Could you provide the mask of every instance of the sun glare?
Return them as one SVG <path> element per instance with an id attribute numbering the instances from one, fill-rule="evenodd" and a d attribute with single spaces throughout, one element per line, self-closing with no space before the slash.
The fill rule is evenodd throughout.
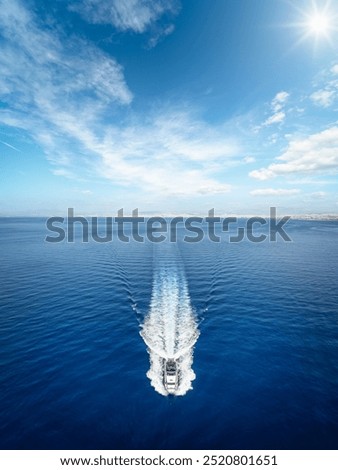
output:
<path id="1" fill-rule="evenodd" d="M 299 39 L 293 44 L 292 49 L 307 41 L 313 43 L 314 51 L 318 50 L 328 44 L 335 49 L 337 44 L 338 22 L 338 12 L 332 3 L 337 0 L 308 0 L 306 4 L 302 1 L 302 6 L 293 1 L 292 6 L 295 10 L 295 15 L 298 14 L 299 20 L 288 24 L 287 26 L 298 30 Z"/>
<path id="2" fill-rule="evenodd" d="M 314 14 L 310 16 L 308 24 L 309 30 L 312 33 L 318 35 L 327 35 L 329 32 L 331 28 L 330 18 L 326 14 L 320 13 L 314 13 Z"/>

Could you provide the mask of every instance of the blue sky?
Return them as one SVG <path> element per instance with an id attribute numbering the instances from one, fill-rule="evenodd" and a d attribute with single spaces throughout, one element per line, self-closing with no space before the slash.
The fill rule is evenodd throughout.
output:
<path id="1" fill-rule="evenodd" d="M 338 1 L 236 0 L 50 0 L 0 0 L 0 215 L 65 215 L 68 207 L 74 207 L 77 213 L 107 215 L 122 207 L 128 212 L 137 207 L 140 211 L 167 214 L 205 213 L 213 206 L 219 214 L 266 214 L 270 205 L 277 206 L 283 214 L 338 213 L 337 175 L 338 171 Z"/>

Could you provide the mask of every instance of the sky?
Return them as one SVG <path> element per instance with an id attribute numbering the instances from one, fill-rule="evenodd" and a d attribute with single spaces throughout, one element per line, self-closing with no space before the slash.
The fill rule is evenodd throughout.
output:
<path id="1" fill-rule="evenodd" d="M 126 214 L 137 207 L 144 214 L 205 214 L 213 207 L 218 214 L 269 214 L 269 206 L 275 206 L 284 214 L 338 214 L 338 0 L 304 1 L 272 0 L 51 0 L 0 0 L 0 216 L 66 215 L 68 207 L 73 207 L 76 214 L 113 215 L 122 207 Z"/>

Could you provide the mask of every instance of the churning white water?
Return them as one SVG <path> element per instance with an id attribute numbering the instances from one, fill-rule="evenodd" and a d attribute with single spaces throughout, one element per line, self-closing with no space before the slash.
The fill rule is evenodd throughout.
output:
<path id="1" fill-rule="evenodd" d="M 183 395 L 192 388 L 192 381 L 196 378 L 192 369 L 193 357 L 193 348 L 199 335 L 197 323 L 191 304 L 182 261 L 177 247 L 172 244 L 162 244 L 154 248 L 154 272 L 152 296 L 149 312 L 145 318 L 142 329 L 141 334 L 147 346 L 150 357 L 150 368 L 147 375 L 156 391 L 163 395 L 169 395 L 164 385 L 164 376 L 165 360 L 175 359 L 178 369 L 178 385 L 174 395 Z"/>

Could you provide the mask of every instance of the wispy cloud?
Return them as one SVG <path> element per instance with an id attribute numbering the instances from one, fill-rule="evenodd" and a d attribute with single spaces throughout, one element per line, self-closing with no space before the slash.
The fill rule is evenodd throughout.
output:
<path id="1" fill-rule="evenodd" d="M 55 168 L 51 170 L 53 174 L 57 176 L 62 176 L 71 179 L 77 179 L 77 176 L 72 173 L 68 170 L 63 168 Z"/>
<path id="2" fill-rule="evenodd" d="M 264 189 L 259 189 L 253 190 L 249 193 L 253 196 L 290 196 L 301 193 L 299 189 L 280 189 L 266 188 Z"/>
<path id="3" fill-rule="evenodd" d="M 244 156 L 243 162 L 247 164 L 250 164 L 255 162 L 257 160 L 252 156 L 246 156 L 245 158 Z"/>
<path id="4" fill-rule="evenodd" d="M 311 197 L 315 199 L 321 199 L 326 197 L 327 193 L 322 191 L 319 191 L 311 193 Z"/>
<path id="5" fill-rule="evenodd" d="M 165 13 L 176 13 L 178 10 L 178 1 L 172 0 L 80 0 L 82 1 L 74 0 L 70 3 L 70 9 L 77 12 L 87 21 L 91 23 L 102 24 L 109 24 L 118 30 L 123 31 L 132 31 L 136 33 L 144 33 L 148 28 L 159 20 Z M 167 30 L 167 35 L 172 31 Z"/>
<path id="6" fill-rule="evenodd" d="M 284 106 L 286 102 L 289 97 L 289 93 L 284 91 L 280 91 L 282 92 L 277 93 L 273 100 L 271 105 L 274 112 L 275 113 L 279 112 Z"/>
<path id="7" fill-rule="evenodd" d="M 0 24 L 4 40 L 0 57 L 1 71 L 0 91 L 2 95 L 7 96 L 12 92 L 15 96 L 16 108 L 32 105 L 37 107 L 43 114 L 45 102 L 52 103 L 56 106 L 59 99 L 63 98 L 63 105 L 67 96 L 67 109 L 74 109 L 77 105 L 78 99 L 86 100 L 86 105 L 92 105 L 96 97 L 104 102 L 115 101 L 125 104 L 130 103 L 132 96 L 125 82 L 122 67 L 113 59 L 91 44 L 78 38 L 67 39 L 61 35 L 40 27 L 36 18 L 18 0 L 0 0 Z"/>
<path id="8" fill-rule="evenodd" d="M 118 175 L 119 181 L 124 183 L 133 182 L 150 191 L 156 191 L 168 194 L 215 194 L 229 191 L 231 185 L 218 182 L 217 174 L 220 163 L 223 167 L 225 163 L 240 154 L 240 149 L 234 140 L 226 136 L 223 127 L 214 128 L 199 120 L 190 113 L 170 110 L 156 114 L 145 123 L 140 123 L 120 129 L 108 129 L 100 150 L 104 163 L 103 173 L 113 179 Z"/>
<path id="9" fill-rule="evenodd" d="M 338 75 L 338 64 L 335 64 L 335 65 L 331 67 L 331 73 L 335 75 Z"/>
<path id="10" fill-rule="evenodd" d="M 0 120 L 3 124 L 24 129 L 30 133 L 41 146 L 54 166 L 53 173 L 58 176 L 83 179 L 91 176 L 105 178 L 117 185 L 137 187 L 143 191 L 169 195 L 190 195 L 223 193 L 230 190 L 230 185 L 218 179 L 218 172 L 233 158 L 240 155 L 241 151 L 235 140 L 228 135 L 224 126 L 211 126 L 188 111 L 163 109 L 147 116 L 137 117 L 129 111 L 130 119 L 124 119 L 123 126 L 115 116 L 132 102 L 133 96 L 125 81 L 123 69 L 117 61 L 90 43 L 74 36 L 67 40 L 59 30 L 45 29 L 20 0 L 0 0 L 0 25 L 4 39 L 0 56 L 0 98 L 10 106 L 1 113 Z M 127 7 L 137 2 L 112 2 L 116 5 Z M 138 27 L 142 29 L 149 21 L 144 19 Z M 147 2 L 142 2 L 152 10 Z"/>
<path id="11" fill-rule="evenodd" d="M 262 125 L 263 127 L 281 123 L 284 121 L 286 115 L 284 110 L 286 101 L 289 97 L 289 93 L 285 92 L 286 91 L 282 91 L 278 93 L 277 93 L 273 100 L 272 101 L 270 107 L 271 105 L 272 114 L 264 121 Z"/>
<path id="12" fill-rule="evenodd" d="M 331 127 L 321 132 L 313 134 L 302 139 L 298 138 L 291 139 L 287 149 L 284 153 L 276 159 L 282 163 L 271 163 L 268 167 L 255 170 L 250 173 L 251 177 L 261 180 L 267 180 L 281 175 L 285 176 L 287 175 L 315 173 L 326 173 L 330 174 L 338 172 L 338 127 Z"/>
<path id="13" fill-rule="evenodd" d="M 0 144 L 1 143 L 9 148 L 10 148 L 18 152 L 19 152 L 21 151 L 14 146 L 4 141 L 0 140 Z"/>
<path id="14" fill-rule="evenodd" d="M 320 76 L 317 85 L 316 83 L 317 90 L 310 95 L 310 98 L 314 104 L 320 107 L 326 108 L 330 107 L 334 103 L 338 96 L 338 81 L 337 77 L 338 73 L 338 64 L 328 69 L 324 70 Z"/>
<path id="15" fill-rule="evenodd" d="M 171 35 L 174 31 L 175 30 L 175 26 L 173 24 L 169 24 L 169 25 L 163 28 L 160 28 L 153 32 L 151 37 L 148 42 L 148 48 L 151 49 L 153 48 L 167 36 Z"/>
<path id="16" fill-rule="evenodd" d="M 279 111 L 269 117 L 263 124 L 265 126 L 269 126 L 275 124 L 281 123 L 283 122 L 285 118 L 285 114 L 283 111 Z"/>
<path id="17" fill-rule="evenodd" d="M 225 160 L 230 160 L 240 154 L 240 149 L 236 142 L 229 138 L 224 136 L 224 128 L 215 129 L 200 121 L 190 113 L 167 111 L 163 111 L 149 118 L 146 123 L 135 118 L 133 123 L 122 127 L 107 125 L 99 128 L 80 123 L 74 128 L 74 123 L 63 119 L 59 124 L 65 134 L 69 135 L 78 145 L 77 153 L 85 154 L 87 159 L 86 166 L 95 165 L 95 173 L 120 185 L 137 187 L 146 192 L 169 195 L 190 195 L 223 193 L 230 191 L 230 185 L 218 181 L 217 174 L 220 165 L 225 166 Z M 76 159 L 75 155 L 71 155 L 70 160 Z"/>
<path id="18" fill-rule="evenodd" d="M 313 102 L 317 105 L 326 108 L 330 106 L 333 103 L 335 95 L 335 91 L 331 90 L 323 89 L 324 90 L 319 90 L 313 93 L 310 97 Z"/>

